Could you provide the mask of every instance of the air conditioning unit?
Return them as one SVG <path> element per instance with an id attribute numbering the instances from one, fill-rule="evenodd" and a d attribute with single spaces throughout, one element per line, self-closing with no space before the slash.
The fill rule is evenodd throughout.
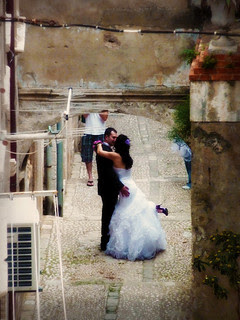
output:
<path id="1" fill-rule="evenodd" d="M 7 224 L 7 247 L 8 255 L 7 259 L 8 267 L 8 291 L 34 291 L 38 290 L 39 278 L 40 255 L 39 252 L 39 223 L 33 223 L 29 224 Z"/>

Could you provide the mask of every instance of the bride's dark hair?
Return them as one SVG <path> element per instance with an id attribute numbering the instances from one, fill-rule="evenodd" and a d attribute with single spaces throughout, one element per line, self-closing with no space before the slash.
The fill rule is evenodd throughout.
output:
<path id="1" fill-rule="evenodd" d="M 115 145 L 115 151 L 121 155 L 123 163 L 125 164 L 127 170 L 131 168 L 133 164 L 133 160 L 130 155 L 129 153 L 130 145 L 130 141 L 128 137 L 125 135 L 121 134 L 117 137 L 114 147 Z"/>

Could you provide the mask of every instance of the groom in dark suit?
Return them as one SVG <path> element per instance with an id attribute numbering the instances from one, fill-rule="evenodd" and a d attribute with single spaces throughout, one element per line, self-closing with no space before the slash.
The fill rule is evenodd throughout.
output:
<path id="1" fill-rule="evenodd" d="M 109 240 L 109 224 L 117 202 L 119 191 L 124 196 L 129 196 L 129 192 L 127 187 L 122 184 L 118 177 L 113 168 L 113 164 L 112 160 L 96 155 L 97 168 L 98 174 L 98 193 L 102 199 L 102 216 L 101 239 L 101 244 L 100 246 L 102 251 L 105 251 L 107 244 Z M 112 148 L 114 145 L 117 138 L 117 131 L 113 128 L 106 128 L 104 135 L 104 141 L 102 145 L 104 151 L 112 152 Z"/>

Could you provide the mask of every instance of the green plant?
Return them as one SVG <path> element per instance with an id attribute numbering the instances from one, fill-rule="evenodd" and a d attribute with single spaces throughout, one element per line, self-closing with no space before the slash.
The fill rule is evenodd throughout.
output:
<path id="1" fill-rule="evenodd" d="M 204 57 L 202 65 L 202 68 L 207 69 L 212 69 L 216 66 L 217 62 L 217 59 L 212 55 L 208 55 Z"/>
<path id="2" fill-rule="evenodd" d="M 195 59 L 198 54 L 199 56 L 199 52 L 198 52 L 194 49 L 185 49 L 181 52 L 180 57 L 181 57 L 189 64 L 191 64 L 194 59 Z"/>
<path id="3" fill-rule="evenodd" d="M 169 130 L 167 135 L 169 140 L 178 140 L 179 138 L 186 142 L 188 145 L 190 142 L 191 131 L 190 112 L 190 96 L 188 95 L 186 99 L 180 104 L 177 106 L 173 113 L 173 119 L 174 123 L 173 127 Z"/>
<path id="4" fill-rule="evenodd" d="M 239 297 L 240 295 L 239 285 L 240 283 L 240 272 L 239 268 L 238 259 L 240 255 L 240 234 L 236 234 L 231 231 L 223 231 L 223 232 L 214 234 L 210 238 L 211 243 L 212 241 L 213 247 L 212 252 L 208 254 L 205 259 L 198 256 L 194 258 L 193 266 L 200 272 L 210 269 L 211 273 L 217 272 L 228 277 L 229 283 L 233 288 L 237 290 Z M 204 281 L 203 279 L 203 284 L 207 285 L 213 288 L 214 293 L 218 299 L 228 299 L 228 293 L 227 289 L 223 287 L 220 283 L 219 278 L 215 275 L 206 275 Z"/>

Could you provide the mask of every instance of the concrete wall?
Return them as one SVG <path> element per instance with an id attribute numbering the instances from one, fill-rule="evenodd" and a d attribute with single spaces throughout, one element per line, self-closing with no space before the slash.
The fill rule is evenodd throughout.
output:
<path id="1" fill-rule="evenodd" d="M 191 102 L 193 107 L 191 109 L 191 119 L 194 119 L 194 121 L 213 122 L 217 121 L 222 122 L 233 122 L 240 121 L 240 114 L 239 109 L 240 101 L 240 97 L 238 93 L 240 92 L 240 81 L 234 81 L 230 82 L 228 81 L 206 81 L 202 82 L 191 82 Z"/>
<path id="2" fill-rule="evenodd" d="M 145 0 L 88 0 L 90 1 L 78 0 L 65 1 L 53 0 L 50 2 L 46 0 L 41 1 L 35 0 L 22 0 L 20 3 L 20 13 L 26 17 L 38 19 L 50 19 L 62 24 L 63 23 L 77 23 L 108 26 L 144 26 L 157 27 L 162 26 L 162 28 L 180 27 L 190 27 L 194 18 L 198 19 L 200 17 L 193 16 L 192 11 L 188 6 L 191 1 L 181 0 L 171 0 L 167 1 L 161 0 L 155 0 L 151 1 Z"/>
<path id="3" fill-rule="evenodd" d="M 232 232 L 239 233 L 239 220 L 240 204 L 239 200 L 240 188 L 239 180 L 240 168 L 239 157 L 240 159 L 240 120 L 239 89 L 240 81 L 234 81 L 230 82 L 224 81 L 196 81 L 191 83 L 191 102 L 192 140 L 191 147 L 193 152 L 192 169 L 192 192 L 191 196 L 192 208 L 193 246 L 193 256 L 199 255 L 204 257 L 209 253 L 210 247 L 209 240 L 211 235 L 226 230 L 231 230 Z M 215 297 L 212 289 L 202 283 L 205 277 L 205 272 L 200 273 L 194 269 L 195 312 L 193 319 L 200 319 L 235 320 L 239 319 L 238 308 L 239 310 L 239 299 L 237 291 L 230 287 L 226 278 L 215 272 L 209 274 L 220 276 L 220 283 L 229 290 L 229 295 L 228 299 L 219 300 Z"/>
<path id="4" fill-rule="evenodd" d="M 64 28 L 58 29 L 34 27 L 28 25 L 26 35 L 26 46 L 24 54 L 19 57 L 18 66 L 18 84 L 20 88 L 48 87 L 52 88 L 69 87 L 91 89 L 127 89 L 136 90 L 143 89 L 147 90 L 161 87 L 179 87 L 188 85 L 188 76 L 189 69 L 179 56 L 181 51 L 193 44 L 193 38 L 184 36 L 146 34 L 142 35 L 134 33 L 113 33 L 85 28 L 72 27 L 68 29 Z"/>
<path id="5" fill-rule="evenodd" d="M 210 245 L 209 241 L 211 235 L 215 234 L 217 229 L 219 233 L 225 230 L 230 230 L 239 234 L 239 220 L 240 204 L 239 200 L 240 188 L 239 180 L 240 166 L 239 162 L 240 152 L 239 138 L 240 127 L 240 123 L 202 123 L 198 122 L 192 124 L 192 131 L 193 135 L 192 144 L 192 148 L 194 156 L 192 163 L 192 195 L 191 199 L 192 205 L 193 250 L 193 256 L 199 255 L 205 257 L 210 249 Z M 192 319 L 233 320 L 238 320 L 239 297 L 237 291 L 230 286 L 227 279 L 216 272 L 212 272 L 206 273 L 195 270 L 194 273 L 195 315 Z M 228 300 L 218 299 L 214 296 L 213 289 L 202 284 L 206 274 L 216 275 L 220 277 L 220 282 L 229 292 Z"/>
<path id="6" fill-rule="evenodd" d="M 18 57 L 18 82 L 20 98 L 20 111 L 25 108 L 27 103 L 34 105 L 33 99 L 41 95 L 35 90 L 41 88 L 56 89 L 58 90 L 72 86 L 75 90 L 93 90 L 120 90 L 143 91 L 168 89 L 172 91 L 189 85 L 188 76 L 189 67 L 182 61 L 179 55 L 182 50 L 193 45 L 195 38 L 190 36 L 179 36 L 164 34 L 118 33 L 87 28 L 74 27 L 66 28 L 44 28 L 28 25 L 26 31 L 26 44 L 24 53 Z M 28 19 L 43 20 L 53 20 L 58 23 L 77 23 L 104 26 L 109 28 L 124 29 L 131 28 L 135 29 L 162 30 L 180 28 L 196 28 L 200 26 L 200 22 L 196 17 L 193 7 L 189 7 L 187 0 L 165 2 L 161 0 L 151 2 L 147 1 L 85 1 L 50 1 L 26 1 L 20 1 L 20 14 Z M 33 98 L 31 104 L 23 92 L 28 93 Z M 50 105 L 57 108 L 53 95 Z"/>

